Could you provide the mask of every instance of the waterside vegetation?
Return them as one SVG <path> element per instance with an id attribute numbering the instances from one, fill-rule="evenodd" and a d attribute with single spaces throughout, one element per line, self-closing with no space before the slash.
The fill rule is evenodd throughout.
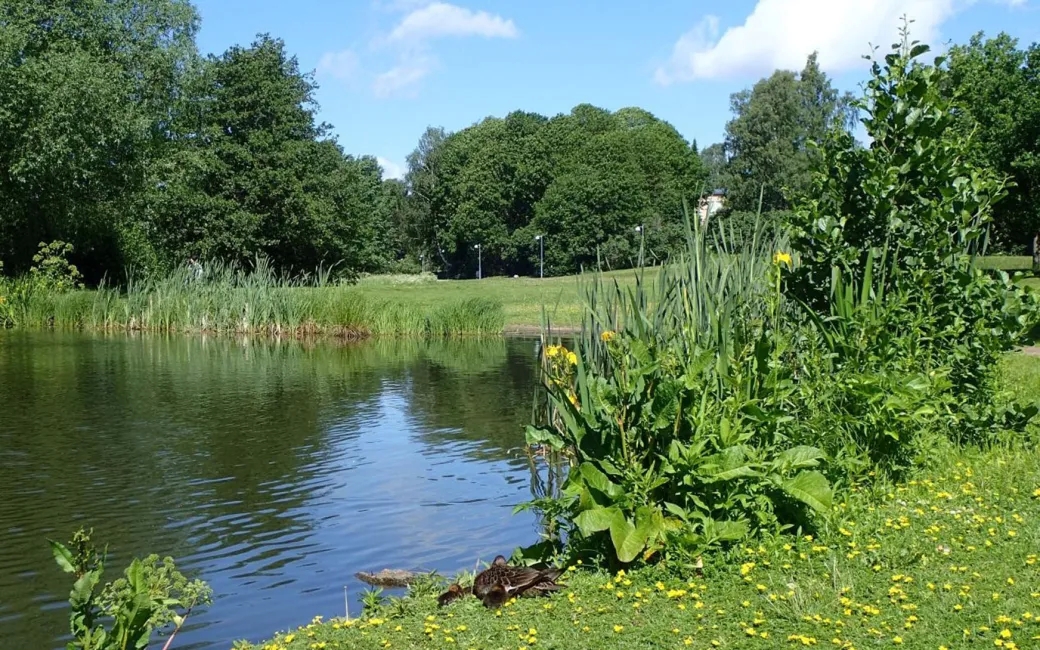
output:
<path id="1" fill-rule="evenodd" d="M 633 289 L 597 280 L 587 285 L 585 326 L 572 349 L 547 339 L 543 354 L 546 401 L 526 435 L 565 476 L 559 489 L 520 505 L 543 515 L 544 540 L 513 553 L 516 563 L 566 565 L 573 585 L 548 602 L 515 602 L 501 613 L 482 612 L 474 602 L 437 614 L 426 596 L 371 606 L 361 619 L 318 623 L 275 637 L 265 648 L 437 646 L 459 643 L 469 647 L 571 647 L 831 645 L 851 649 L 883 644 L 919 648 L 957 647 L 979 641 L 1017 649 L 1038 636 L 1035 543 L 1039 487 L 1034 395 L 1022 401 L 1001 380 L 1001 360 L 1039 320 L 1040 301 L 1001 272 L 988 273 L 977 266 L 994 205 L 1005 194 L 1001 179 L 967 162 L 970 139 L 951 128 L 950 103 L 938 92 L 947 73 L 941 58 L 922 64 L 927 46 L 905 40 L 873 65 L 864 98 L 856 103 L 873 146 L 861 149 L 841 130 L 831 131 L 813 161 L 806 194 L 795 197 L 783 231 L 729 246 L 691 226 L 683 259 L 659 270 L 655 284 L 638 281 Z"/>

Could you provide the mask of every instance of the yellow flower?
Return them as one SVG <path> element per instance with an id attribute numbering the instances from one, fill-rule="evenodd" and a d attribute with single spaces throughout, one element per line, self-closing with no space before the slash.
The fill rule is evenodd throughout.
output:
<path id="1" fill-rule="evenodd" d="M 613 629 L 615 633 L 620 633 L 624 630 L 624 626 L 620 625 L 614 625 Z"/>
<path id="2" fill-rule="evenodd" d="M 606 330 L 601 333 L 601 340 L 604 342 L 608 342 L 612 341 L 616 337 L 616 333 L 610 330 Z"/>
<path id="3" fill-rule="evenodd" d="M 572 351 L 567 352 L 567 360 L 570 365 L 577 365 L 577 355 Z"/>
<path id="4" fill-rule="evenodd" d="M 783 252 L 778 252 L 774 254 L 773 260 L 774 264 L 784 263 L 789 266 L 791 265 L 792 261 L 790 254 Z"/>

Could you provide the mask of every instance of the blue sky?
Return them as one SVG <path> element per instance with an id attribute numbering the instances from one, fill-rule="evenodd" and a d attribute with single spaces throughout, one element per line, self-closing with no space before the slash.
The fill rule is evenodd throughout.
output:
<path id="1" fill-rule="evenodd" d="M 428 124 L 456 131 L 490 115 L 501 116 L 516 108 L 552 116 L 585 101 L 611 110 L 638 105 L 670 123 L 702 148 L 721 139 L 729 113 L 729 96 L 779 67 L 799 70 L 810 50 L 819 50 L 821 64 L 839 87 L 855 91 L 868 66 L 861 58 L 872 42 L 886 48 L 896 40 L 899 19 L 904 13 L 914 20 L 913 35 L 940 48 L 947 42 L 963 42 L 980 29 L 992 36 L 1003 30 L 1020 39 L 1020 46 L 1040 40 L 1040 0 L 643 0 L 528 0 L 509 2 L 502 0 L 294 0 L 195 0 L 203 20 L 198 43 L 205 53 L 220 53 L 232 44 L 249 44 L 262 31 L 283 39 L 304 70 L 317 72 L 320 118 L 331 123 L 346 152 L 379 156 L 387 175 L 397 175 Z"/>

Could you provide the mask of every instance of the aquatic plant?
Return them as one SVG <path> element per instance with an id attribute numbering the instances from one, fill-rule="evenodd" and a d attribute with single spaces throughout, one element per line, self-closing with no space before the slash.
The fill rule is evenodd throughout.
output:
<path id="1" fill-rule="evenodd" d="M 173 624 L 174 628 L 164 647 L 168 647 L 194 608 L 211 603 L 211 591 L 207 584 L 199 580 L 188 580 L 176 567 L 173 559 L 168 557 L 160 561 L 156 554 L 142 559 L 134 558 L 120 579 L 101 585 L 106 557 L 104 553 L 99 553 L 91 541 L 92 532 L 79 529 L 68 545 L 50 540 L 55 561 L 62 570 L 76 579 L 69 596 L 71 610 L 69 616 L 72 641 L 66 646 L 70 650 L 117 650 L 140 649 L 147 647 L 154 631 Z"/>

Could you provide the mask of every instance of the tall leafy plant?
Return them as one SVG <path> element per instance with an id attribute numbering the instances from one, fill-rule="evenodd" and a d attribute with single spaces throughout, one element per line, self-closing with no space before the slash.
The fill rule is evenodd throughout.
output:
<path id="1" fill-rule="evenodd" d="M 818 448 L 797 444 L 791 429 L 790 402 L 793 392 L 790 338 L 782 324 L 787 312 L 778 286 L 791 258 L 784 254 L 773 256 L 771 242 L 757 241 L 751 252 L 727 253 L 714 246 L 699 229 L 689 231 L 686 257 L 663 267 L 653 282 L 642 276 L 631 290 L 597 279 L 587 287 L 588 316 L 574 352 L 546 347 L 547 389 L 551 406 L 546 423 L 528 428 L 528 442 L 570 452 L 572 465 L 559 497 L 547 505 L 560 515 L 572 553 L 617 564 L 649 559 L 663 551 L 688 558 L 719 542 L 740 539 L 756 528 L 806 522 L 807 508 L 823 512 L 830 508 L 831 490 L 826 477 L 816 469 L 825 458 Z"/>
<path id="2" fill-rule="evenodd" d="M 188 580 L 176 567 L 171 557 L 161 560 L 154 554 L 143 559 L 135 558 L 125 570 L 123 577 L 103 585 L 105 554 L 97 551 L 90 538 L 91 532 L 80 529 L 68 545 L 54 541 L 50 542 L 55 561 L 64 572 L 73 575 L 75 581 L 69 596 L 70 610 L 70 631 L 73 638 L 66 646 L 68 650 L 142 650 L 147 647 L 154 631 L 172 624 L 175 628 L 164 648 L 168 646 L 194 607 L 210 603 L 211 590 L 203 581 Z"/>
<path id="3" fill-rule="evenodd" d="M 887 348 L 875 362 L 882 363 L 894 356 L 923 370 L 947 375 L 948 428 L 959 436 L 976 438 L 990 430 L 1021 425 L 1031 412 L 997 405 L 994 382 L 998 355 L 1012 348 L 1038 319 L 1037 298 L 1017 288 L 1004 273 L 994 277 L 976 268 L 975 259 L 983 252 L 993 204 L 1006 194 L 1005 182 L 990 171 L 972 165 L 968 137 L 952 128 L 958 107 L 941 91 L 947 71 L 942 56 L 929 65 L 919 61 L 929 47 L 910 39 L 905 25 L 901 41 L 882 59 L 873 62 L 865 96 L 857 103 L 871 145 L 859 148 L 848 133 L 836 130 L 825 139 L 815 160 L 810 191 L 798 201 L 789 218 L 792 245 L 802 262 L 787 282 L 789 291 L 818 315 L 828 315 L 833 302 L 844 300 L 835 294 L 834 274 L 870 290 L 863 300 L 877 302 L 886 313 Z M 884 277 L 867 278 L 869 259 L 887 259 Z M 856 316 L 835 314 L 830 323 L 846 323 L 867 313 L 861 310 Z M 830 328 L 830 335 L 841 335 L 843 325 Z M 897 310 L 891 301 L 903 301 Z"/>

